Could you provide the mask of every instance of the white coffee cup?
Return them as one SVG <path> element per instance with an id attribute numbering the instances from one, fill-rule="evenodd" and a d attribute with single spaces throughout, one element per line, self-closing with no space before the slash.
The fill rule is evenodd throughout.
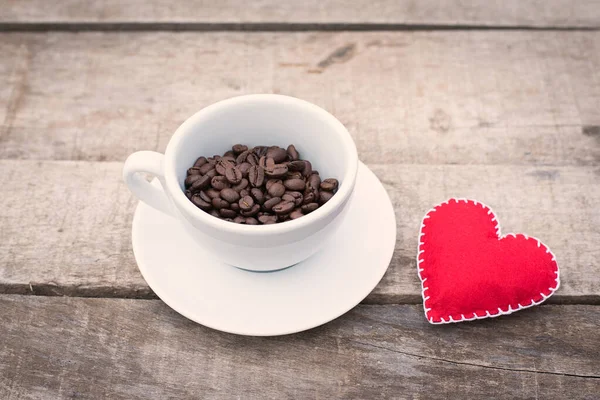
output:
<path id="1" fill-rule="evenodd" d="M 140 200 L 155 208 L 176 218 L 182 223 L 189 235 L 218 259 L 227 264 L 254 271 L 270 271 L 288 267 L 304 260 L 317 252 L 326 242 L 340 224 L 354 189 L 358 166 L 357 148 L 346 128 L 333 116 L 314 104 L 288 96 L 264 94 L 237 97 L 218 102 L 201 110 L 185 121 L 174 133 L 164 154 L 150 151 L 142 151 L 131 154 L 125 162 L 123 177 L 129 188 Z M 284 147 L 294 143 L 302 159 L 308 159 L 323 178 L 337 178 L 340 183 L 338 191 L 329 201 L 312 213 L 291 221 L 268 225 L 243 225 L 221 220 L 197 208 L 184 194 L 184 181 L 187 171 L 199 156 L 221 155 L 237 143 L 249 145 L 277 145 Z M 162 186 L 162 190 L 145 179 L 140 172 L 156 175 Z"/>

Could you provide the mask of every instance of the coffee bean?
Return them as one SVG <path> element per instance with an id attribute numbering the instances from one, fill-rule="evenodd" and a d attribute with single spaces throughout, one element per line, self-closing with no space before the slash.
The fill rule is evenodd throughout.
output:
<path id="1" fill-rule="evenodd" d="M 209 203 L 213 200 L 212 199 L 206 192 L 207 191 L 200 191 L 199 194 L 201 198 L 205 201 Z"/>
<path id="2" fill-rule="evenodd" d="M 211 204 L 204 201 L 198 194 L 194 194 L 191 199 L 192 203 L 201 209 L 207 211 L 205 210 L 209 210 L 211 208 Z"/>
<path id="3" fill-rule="evenodd" d="M 304 178 L 301 172 L 296 171 L 294 172 L 288 172 L 286 175 L 285 179 L 302 179 Z"/>
<path id="4" fill-rule="evenodd" d="M 300 172 L 304 170 L 305 166 L 305 165 L 304 161 L 300 160 L 296 160 L 289 163 L 288 164 L 288 169 L 291 171 L 296 171 Z"/>
<path id="5" fill-rule="evenodd" d="M 216 164 L 215 168 L 219 174 L 224 176 L 227 168 L 231 167 L 235 166 L 234 165 L 231 161 L 223 159 L 222 159 Z"/>
<path id="6" fill-rule="evenodd" d="M 193 166 L 196 167 L 200 167 L 207 163 L 208 162 L 206 158 L 207 157 L 201 156 L 203 157 L 199 157 L 195 162 Z"/>
<path id="7" fill-rule="evenodd" d="M 266 175 L 271 178 L 280 178 L 284 177 L 287 173 L 288 172 L 288 168 L 286 165 L 282 164 L 275 164 L 275 165 L 266 169 L 265 170 L 265 175 Z"/>
<path id="8" fill-rule="evenodd" d="M 277 217 L 273 215 L 265 215 L 261 216 L 257 219 L 264 225 L 273 224 L 277 222 Z"/>
<path id="9" fill-rule="evenodd" d="M 268 191 L 272 185 L 277 184 L 283 184 L 283 181 L 279 179 L 270 179 L 266 182 L 265 186 L 267 190 Z"/>
<path id="10" fill-rule="evenodd" d="M 188 188 L 197 180 L 203 177 L 200 175 L 190 175 L 188 176 L 187 176 L 184 182 L 185 187 Z"/>
<path id="11" fill-rule="evenodd" d="M 234 211 L 230 209 L 226 208 L 223 208 L 219 210 L 219 212 L 222 217 L 229 218 L 235 218 L 237 215 L 238 214 Z"/>
<path id="12" fill-rule="evenodd" d="M 254 165 L 252 166 L 258 165 L 259 158 L 256 154 L 252 153 L 248 155 L 246 161 L 252 165 Z"/>
<path id="13" fill-rule="evenodd" d="M 243 189 L 240 191 L 239 192 L 241 197 L 243 197 L 249 195 L 250 195 L 250 191 L 248 189 L 247 187 L 247 189 Z"/>
<path id="14" fill-rule="evenodd" d="M 243 216 L 248 217 L 252 217 L 257 215 L 260 210 L 260 206 L 258 204 L 254 204 L 250 210 L 241 210 L 240 213 Z"/>
<path id="15" fill-rule="evenodd" d="M 252 151 L 253 151 L 254 155 L 255 153 L 259 158 L 267 154 L 268 148 L 267 146 L 255 146 Z"/>
<path id="16" fill-rule="evenodd" d="M 222 158 L 231 157 L 233 157 L 235 160 L 235 153 L 231 150 L 229 150 L 224 153 Z"/>
<path id="17" fill-rule="evenodd" d="M 294 191 L 288 191 L 282 196 L 282 200 L 295 202 L 294 203 L 296 207 L 297 207 L 301 205 L 304 199 L 303 200 L 303 196 L 300 192 Z"/>
<path id="18" fill-rule="evenodd" d="M 233 166 L 228 166 L 225 171 L 225 175 L 227 179 L 231 184 L 235 185 L 239 184 L 242 180 L 242 174 L 240 170 L 236 167 L 232 165 Z"/>
<path id="19" fill-rule="evenodd" d="M 252 217 L 247 217 L 246 220 L 246 224 L 249 225 L 258 225 L 259 223 L 260 222 L 256 219 Z"/>
<path id="20" fill-rule="evenodd" d="M 318 174 L 311 174 L 308 180 L 309 189 L 315 190 L 319 188 L 321 183 L 321 180 Z"/>
<path id="21" fill-rule="evenodd" d="M 247 158 L 250 153 L 248 150 L 246 150 L 239 154 L 236 159 L 236 163 L 239 164 L 246 162 Z"/>
<path id="22" fill-rule="evenodd" d="M 311 212 L 316 210 L 319 206 L 319 205 L 320 204 L 312 202 L 314 203 L 309 203 L 304 205 L 301 207 L 301 211 L 305 214 L 307 214 Z"/>
<path id="23" fill-rule="evenodd" d="M 237 155 L 244 152 L 248 150 L 248 147 L 245 145 L 240 144 L 236 144 L 232 146 L 232 149 L 233 153 Z"/>
<path id="24" fill-rule="evenodd" d="M 214 169 L 214 165 L 210 164 L 211 163 L 207 163 L 203 165 L 202 165 L 199 170 L 201 174 L 205 175 L 207 172 L 213 169 Z"/>
<path id="25" fill-rule="evenodd" d="M 273 159 L 275 163 L 280 163 L 286 160 L 287 156 L 287 152 L 284 149 L 277 146 L 273 146 L 268 149 L 266 153 L 266 156 Z"/>
<path id="26" fill-rule="evenodd" d="M 319 194 L 319 202 L 321 205 L 324 204 L 332 198 L 334 194 L 331 192 L 325 191 L 321 191 Z"/>
<path id="27" fill-rule="evenodd" d="M 272 207 L 272 210 L 277 214 L 287 214 L 291 212 L 294 209 L 295 205 L 293 202 L 287 201 L 282 201 Z"/>
<path id="28" fill-rule="evenodd" d="M 310 192 L 305 192 L 303 202 L 303 204 L 306 204 L 314 202 L 317 197 L 313 191 L 308 191 Z"/>
<path id="29" fill-rule="evenodd" d="M 307 178 L 312 174 L 312 165 L 308 160 L 304 160 L 304 164 L 305 164 L 304 168 L 302 171 L 303 175 Z"/>
<path id="30" fill-rule="evenodd" d="M 201 175 L 200 168 L 198 167 L 192 167 L 187 170 L 187 175 Z"/>
<path id="31" fill-rule="evenodd" d="M 289 214 L 290 219 L 292 219 L 293 220 L 303 216 L 304 215 L 300 209 L 296 209 Z"/>
<path id="32" fill-rule="evenodd" d="M 230 185 L 225 176 L 216 176 L 211 179 L 210 183 L 212 187 L 218 190 L 222 190 L 230 187 Z"/>
<path id="33" fill-rule="evenodd" d="M 264 169 L 256 165 L 255 165 L 249 169 L 249 180 L 250 184 L 254 187 L 259 187 L 263 185 L 265 172 Z"/>
<path id="34" fill-rule="evenodd" d="M 250 210 L 255 204 L 253 198 L 250 196 L 245 196 L 239 200 L 239 206 L 241 210 L 246 211 Z"/>
<path id="35" fill-rule="evenodd" d="M 230 203 L 237 202 L 240 198 L 240 194 L 233 189 L 229 188 L 223 188 L 220 193 L 220 197 Z"/>
<path id="36" fill-rule="evenodd" d="M 274 197 L 270 199 L 265 201 L 262 207 L 263 207 L 264 210 L 269 211 L 276 205 L 281 202 L 281 198 L 277 197 Z"/>
<path id="37" fill-rule="evenodd" d="M 273 183 L 268 190 L 269 195 L 273 197 L 281 197 L 285 192 L 285 188 L 283 184 L 279 183 Z"/>
<path id="38" fill-rule="evenodd" d="M 243 162 L 236 167 L 242 172 L 242 176 L 247 179 L 249 170 L 250 169 L 252 165 L 250 163 L 246 162 Z"/>
<path id="39" fill-rule="evenodd" d="M 290 160 L 294 161 L 299 159 L 299 154 L 294 145 L 292 144 L 290 144 L 287 149 L 287 154 Z"/>
<path id="40" fill-rule="evenodd" d="M 211 180 L 211 178 L 205 175 L 193 182 L 191 186 L 191 191 L 194 192 L 207 188 L 210 184 Z"/>
<path id="41" fill-rule="evenodd" d="M 250 193 L 253 198 L 256 202 L 257 203 L 262 205 L 264 202 L 264 195 L 263 191 L 257 188 L 252 188 L 250 191 Z"/>
<path id="42" fill-rule="evenodd" d="M 216 170 L 214 168 L 210 170 L 204 175 L 207 176 L 210 178 L 212 178 L 218 175 Z"/>
<path id="43" fill-rule="evenodd" d="M 320 185 L 320 189 L 330 192 L 335 191 L 338 187 L 338 180 L 333 178 L 323 180 Z"/>
<path id="44" fill-rule="evenodd" d="M 241 216 L 236 216 L 233 220 L 233 222 L 240 224 L 245 224 L 246 222 L 246 218 Z"/>
<path id="45" fill-rule="evenodd" d="M 234 211 L 239 212 L 240 210 L 239 204 L 234 202 L 230 204 L 230 209 L 232 209 Z"/>
<path id="46" fill-rule="evenodd" d="M 215 217 L 219 218 L 221 217 L 218 211 L 214 209 L 212 209 L 209 211 L 210 215 L 211 215 Z"/>
<path id="47" fill-rule="evenodd" d="M 205 191 L 208 196 L 212 199 L 213 198 L 220 197 L 220 191 L 217 190 L 212 188 L 210 188 Z"/>
<path id="48" fill-rule="evenodd" d="M 230 208 L 230 203 L 225 200 L 221 198 L 213 198 L 211 202 L 211 204 L 215 209 L 219 210 L 223 208 Z"/>
<path id="49" fill-rule="evenodd" d="M 187 198 L 191 200 L 192 196 L 192 192 L 189 190 L 185 190 L 185 192 L 184 192 Z"/>
<path id="50" fill-rule="evenodd" d="M 243 178 L 238 184 L 232 187 L 235 190 L 241 194 L 241 191 L 247 188 L 249 184 L 249 182 L 247 179 Z"/>
<path id="51" fill-rule="evenodd" d="M 303 190 L 305 187 L 305 181 L 301 179 L 290 179 L 284 181 L 284 185 L 287 189 L 295 191 Z"/>

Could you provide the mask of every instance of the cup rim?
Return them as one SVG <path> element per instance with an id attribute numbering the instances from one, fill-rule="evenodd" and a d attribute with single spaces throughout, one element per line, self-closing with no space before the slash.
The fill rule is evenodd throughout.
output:
<path id="1" fill-rule="evenodd" d="M 280 235 L 303 228 L 327 217 L 345 203 L 351 194 L 354 187 L 358 166 L 358 156 L 356 146 L 346 127 L 334 116 L 320 107 L 310 102 L 289 96 L 272 94 L 253 94 L 239 96 L 219 101 L 204 108 L 194 114 L 182 123 L 173 135 L 167 146 L 164 166 L 166 186 L 172 200 L 190 216 L 196 220 L 214 229 L 224 232 L 260 236 Z M 311 113 L 317 114 L 324 118 L 332 126 L 332 131 L 340 137 L 344 152 L 349 154 L 341 184 L 336 193 L 328 202 L 311 213 L 300 218 L 282 223 L 254 226 L 234 223 L 217 218 L 193 205 L 185 195 L 177 179 L 174 156 L 184 137 L 190 132 L 192 127 L 206 119 L 210 119 L 218 111 L 229 106 L 258 101 L 273 101 L 273 100 L 309 109 Z"/>

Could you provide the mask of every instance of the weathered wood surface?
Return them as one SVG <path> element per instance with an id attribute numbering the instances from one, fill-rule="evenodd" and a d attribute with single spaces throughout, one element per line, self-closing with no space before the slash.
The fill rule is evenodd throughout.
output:
<path id="1" fill-rule="evenodd" d="M 218 1 L 202 0 L 136 0 L 132 1 L 108 0 L 93 2 L 82 0 L 62 0 L 49 6 L 45 0 L 0 0 L 0 22 L 38 23 L 112 23 L 119 22 L 150 23 L 154 22 L 169 23 L 199 23 L 204 24 L 237 23 L 332 24 L 374 24 L 463 26 L 572 27 L 600 27 L 600 9 L 597 0 L 508 0 L 497 2 L 482 0 L 463 1 L 459 0 L 440 1 L 432 0 L 305 0 L 300 2 L 292 0 L 222 0 Z"/>
<path id="2" fill-rule="evenodd" d="M 151 293 L 138 271 L 132 254 L 130 237 L 132 216 L 137 201 L 130 195 L 121 178 L 122 163 L 116 162 L 92 162 L 0 160 L 0 187 L 11 189 L 3 191 L 3 208 L 0 214 L 0 292 L 92 296 L 129 297 L 148 297 Z M 555 253 L 561 268 L 562 286 L 551 301 L 560 302 L 600 303 L 600 277 L 598 273 L 600 254 L 600 212 L 600 171 L 598 167 L 490 166 L 482 165 L 452 166 L 389 164 L 371 164 L 370 166 L 386 187 L 395 207 L 398 228 L 396 250 L 388 273 L 366 301 L 372 303 L 420 302 L 420 286 L 416 272 L 417 233 L 422 216 L 434 205 L 451 197 L 471 197 L 487 203 L 497 211 L 504 232 L 524 232 L 542 239 Z"/>
<path id="3" fill-rule="evenodd" d="M 598 165 L 600 158 L 600 32 L 454 31 L 450 32 L 238 33 L 10 33 L 0 34 L 0 158 L 108 160 L 122 160 L 135 149 L 164 150 L 171 134 L 189 115 L 218 100 L 241 94 L 264 92 L 289 94 L 314 102 L 335 114 L 350 130 L 358 146 L 361 158 L 368 163 L 542 165 Z"/>
<path id="4" fill-rule="evenodd" d="M 496 399 L 594 399 L 600 391 L 600 306 L 544 306 L 495 319 L 451 326 L 431 326 L 424 320 L 421 306 L 360 306 L 331 323 L 304 333 L 274 338 L 241 337 L 222 333 L 200 326 L 180 316 L 159 301 L 66 298 L 0 295 L 0 338 L 0 399 L 108 398 L 113 399 L 182 398 L 275 398 L 280 399 L 345 398 L 482 398 L 492 394 Z"/>

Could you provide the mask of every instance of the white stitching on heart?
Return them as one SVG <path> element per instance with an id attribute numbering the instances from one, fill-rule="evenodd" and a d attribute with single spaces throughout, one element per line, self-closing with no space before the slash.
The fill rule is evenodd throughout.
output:
<path id="1" fill-rule="evenodd" d="M 425 296 L 425 291 L 429 289 L 425 284 L 427 278 L 422 278 L 421 273 L 425 270 L 418 265 L 423 263 L 425 250 L 420 247 L 424 245 L 424 241 L 419 241 L 417 259 L 417 271 L 421 284 L 423 303 L 426 319 L 432 324 L 443 324 L 474 320 L 511 314 L 511 313 L 543 303 L 547 299 L 560 287 L 560 278 L 559 269 L 555 256 L 547 246 L 541 243 L 539 239 L 523 234 L 519 234 L 509 233 L 503 236 L 501 234 L 499 222 L 495 214 L 489 206 L 475 200 L 469 200 L 461 198 L 451 198 L 429 210 L 423 219 L 420 227 L 419 238 L 425 235 L 423 231 L 426 219 L 430 218 L 430 213 L 435 212 L 437 208 L 447 205 L 452 200 L 458 204 L 460 200 L 466 203 L 471 202 L 476 206 L 480 204 L 483 209 L 488 209 L 487 215 L 491 215 L 491 222 L 496 222 L 495 230 L 499 240 L 512 237 L 515 238 L 521 236 L 527 240 L 533 240 L 537 242 L 537 247 L 543 246 L 548 254 L 552 256 L 551 260 L 555 263 L 556 268 L 555 273 L 555 286 L 548 288 L 548 293 L 540 293 L 543 299 L 537 302 L 532 298 L 530 305 L 522 305 L 518 303 L 518 308 L 513 310 L 509 303 L 508 308 L 505 312 L 500 307 L 497 314 L 492 314 L 487 310 L 485 316 L 479 316 L 474 312 L 472 318 L 466 318 L 462 313 L 460 319 L 453 319 L 452 315 L 448 316 L 448 322 L 442 316 L 440 321 L 435 321 L 428 314 L 431 309 L 426 306 L 426 302 L 430 299 L 430 296 Z"/>

